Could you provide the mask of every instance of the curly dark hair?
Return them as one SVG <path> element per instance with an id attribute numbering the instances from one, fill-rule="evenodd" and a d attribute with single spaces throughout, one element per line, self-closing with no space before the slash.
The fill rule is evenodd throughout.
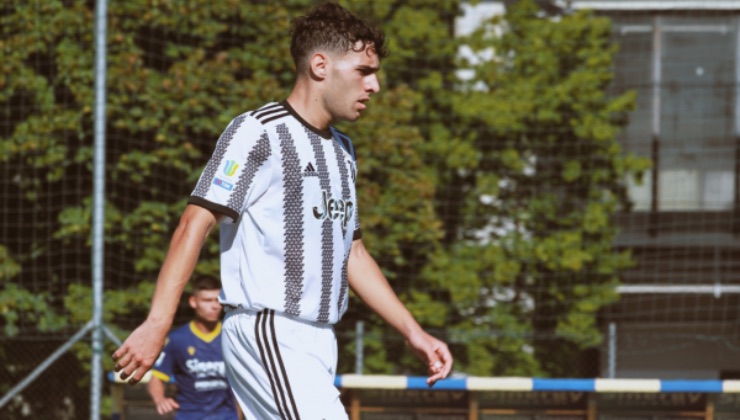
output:
<path id="1" fill-rule="evenodd" d="M 330 2 L 325 2 L 314 7 L 306 15 L 295 18 L 291 21 L 291 52 L 297 71 L 301 71 L 307 64 L 307 60 L 313 52 L 320 50 L 342 53 L 351 51 L 361 52 L 371 44 L 380 59 L 386 57 L 388 52 L 383 31 L 373 24 L 354 15 L 337 4 Z M 356 45 L 358 41 L 362 41 L 363 45 L 359 49 Z"/>

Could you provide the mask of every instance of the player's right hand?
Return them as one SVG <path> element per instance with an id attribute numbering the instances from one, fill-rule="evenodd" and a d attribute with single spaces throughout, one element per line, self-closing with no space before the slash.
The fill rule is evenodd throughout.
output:
<path id="1" fill-rule="evenodd" d="M 179 409 L 179 405 L 176 401 L 171 398 L 164 398 L 155 404 L 159 415 L 164 415 L 173 411 Z"/>
<path id="2" fill-rule="evenodd" d="M 159 326 L 154 323 L 146 320 L 144 323 L 134 330 L 121 346 L 112 355 L 113 359 L 116 363 L 114 369 L 116 372 L 120 372 L 120 377 L 124 380 L 130 378 L 129 383 L 133 385 L 139 382 L 147 371 L 152 368 L 163 348 L 168 327 Z"/>

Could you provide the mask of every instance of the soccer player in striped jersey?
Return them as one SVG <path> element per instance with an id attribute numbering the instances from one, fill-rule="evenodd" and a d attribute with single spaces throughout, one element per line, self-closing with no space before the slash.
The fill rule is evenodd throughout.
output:
<path id="1" fill-rule="evenodd" d="M 427 366 L 429 385 L 449 375 L 453 360 L 447 345 L 424 331 L 392 290 L 378 266 L 363 245 L 355 188 L 357 162 L 351 139 L 331 126 L 334 121 L 356 121 L 380 87 L 376 76 L 386 52 L 383 32 L 335 4 L 325 2 L 293 21 L 291 49 L 297 72 L 295 87 L 286 99 L 237 116 L 224 130 L 184 212 L 159 276 L 148 318 L 113 355 L 122 377 L 138 382 L 156 359 L 183 289 L 209 231 L 220 222 L 222 301 L 226 309 L 222 335 L 227 375 L 247 419 L 347 419 L 334 384 L 337 357 L 336 338 L 333 327 L 346 310 L 349 287 L 374 311 L 396 329 Z"/>

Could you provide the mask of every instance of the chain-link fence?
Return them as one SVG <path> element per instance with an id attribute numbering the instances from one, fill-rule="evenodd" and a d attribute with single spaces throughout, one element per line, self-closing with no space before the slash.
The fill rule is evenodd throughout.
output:
<path id="1" fill-rule="evenodd" d="M 370 2 L 347 0 L 340 4 L 377 21 L 387 33 L 391 52 L 380 72 L 382 89 L 358 124 L 340 126 L 355 140 L 359 164 L 359 207 L 365 245 L 373 252 L 397 293 L 424 326 L 450 343 L 456 358 L 455 374 L 570 377 L 621 376 L 731 377 L 740 371 L 736 296 L 737 166 L 739 145 L 738 40 L 739 5 L 729 1 L 679 2 L 604 2 L 407 0 Z M 130 1 L 108 5 L 105 200 L 104 318 L 108 333 L 122 338 L 145 318 L 157 274 L 181 211 L 221 131 L 235 115 L 285 97 L 294 83 L 289 50 L 289 22 L 315 1 Z M 92 318 L 91 242 L 94 136 L 94 5 L 89 1 L 8 1 L 0 7 L 0 282 L 1 369 L 0 392 L 5 395 Z M 0 409 L 1 418 L 84 418 L 89 416 L 90 350 L 88 335 Z M 401 338 L 353 297 L 349 311 L 337 328 L 342 350 L 339 373 L 357 370 L 356 323 L 364 324 L 362 372 L 423 375 L 423 368 L 406 349 Z M 211 234 L 196 272 L 218 273 L 218 233 Z M 103 350 L 105 371 L 111 370 L 112 341 Z M 104 398 L 102 412 L 110 413 L 110 398 Z M 185 308 L 176 322 L 189 318 Z"/>

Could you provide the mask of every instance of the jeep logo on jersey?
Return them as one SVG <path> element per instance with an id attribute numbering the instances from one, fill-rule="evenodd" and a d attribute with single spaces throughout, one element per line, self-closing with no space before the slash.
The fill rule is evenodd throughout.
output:
<path id="1" fill-rule="evenodd" d="M 338 219 L 342 219 L 342 225 L 344 229 L 352 215 L 354 206 L 353 202 L 340 199 L 329 198 L 329 195 L 327 191 L 322 191 L 322 199 L 321 208 L 313 207 L 313 213 L 316 219 L 323 220 L 329 218 L 333 220 Z"/>
<path id="2" fill-rule="evenodd" d="M 229 177 L 233 176 L 236 172 L 239 166 L 236 161 L 232 160 L 227 160 L 225 163 L 224 169 L 223 171 L 225 175 Z"/>

